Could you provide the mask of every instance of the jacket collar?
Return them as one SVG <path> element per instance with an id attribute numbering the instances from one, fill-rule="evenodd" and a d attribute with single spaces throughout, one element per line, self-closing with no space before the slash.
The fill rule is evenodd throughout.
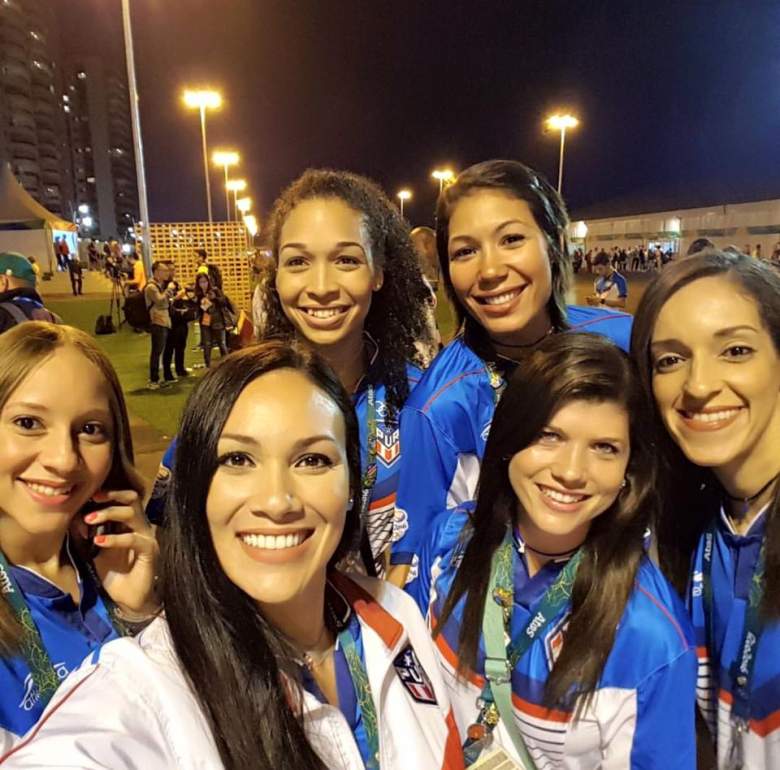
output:
<path id="1" fill-rule="evenodd" d="M 398 643 L 404 634 L 403 626 L 367 591 L 348 577 L 334 570 L 329 578 L 331 583 L 345 598 L 360 620 L 377 634 L 387 648 L 392 650 Z"/>

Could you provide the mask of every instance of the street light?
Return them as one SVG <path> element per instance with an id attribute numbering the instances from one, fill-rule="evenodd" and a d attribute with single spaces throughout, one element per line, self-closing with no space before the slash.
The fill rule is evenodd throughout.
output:
<path id="1" fill-rule="evenodd" d="M 229 200 L 229 193 L 227 189 L 227 185 L 229 180 L 228 171 L 229 167 L 239 164 L 240 158 L 239 153 L 234 151 L 215 151 L 212 156 L 213 163 L 224 168 L 224 173 L 226 189 L 225 191 L 226 199 L 226 211 L 227 221 L 231 220 Z"/>
<path id="2" fill-rule="evenodd" d="M 80 213 L 85 215 L 89 213 L 90 209 L 89 205 L 87 204 L 81 204 L 78 206 L 78 210 Z"/>
<path id="3" fill-rule="evenodd" d="M 575 128 L 579 123 L 578 119 L 572 115 L 566 114 L 561 115 L 557 114 L 550 116 L 546 121 L 547 128 L 560 131 L 560 148 L 557 192 L 561 195 L 562 185 L 563 164 L 564 156 L 565 136 L 567 128 Z"/>
<path id="4" fill-rule="evenodd" d="M 208 214 L 209 224 L 213 223 L 212 207 L 208 163 L 208 155 L 206 133 L 206 109 L 219 109 L 222 102 L 221 96 L 217 91 L 201 90 L 184 90 L 183 101 L 188 108 L 199 109 L 200 117 L 202 144 L 204 171 L 206 186 Z"/>
<path id="5" fill-rule="evenodd" d="M 437 179 L 439 183 L 439 195 L 441 195 L 445 182 L 448 183 L 452 181 L 454 177 L 454 172 L 450 169 L 435 169 L 432 173 L 432 178 Z"/>
<path id="6" fill-rule="evenodd" d="M 236 206 L 241 214 L 248 214 L 252 206 L 252 200 L 249 196 L 236 200 Z"/>
<path id="7" fill-rule="evenodd" d="M 396 194 L 400 202 L 400 211 L 401 217 L 403 217 L 404 211 L 404 203 L 412 198 L 412 192 L 407 189 L 402 189 Z"/>
<path id="8" fill-rule="evenodd" d="M 226 184 L 226 190 L 233 192 L 234 196 L 234 208 L 236 221 L 238 220 L 237 203 L 237 196 L 238 192 L 243 192 L 247 186 L 246 180 L 242 179 L 231 179 Z"/>

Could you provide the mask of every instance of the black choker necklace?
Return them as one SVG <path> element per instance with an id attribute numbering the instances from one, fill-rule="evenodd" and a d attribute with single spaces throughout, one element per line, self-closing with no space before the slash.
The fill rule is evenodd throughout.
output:
<path id="1" fill-rule="evenodd" d="M 723 486 L 723 491 L 727 498 L 733 502 L 742 503 L 745 508 L 741 511 L 740 516 L 746 515 L 749 507 L 749 504 L 761 496 L 780 476 L 780 474 L 778 474 L 773 477 L 757 492 L 753 495 L 746 497 L 736 497 L 729 494 L 727 490 Z"/>
<path id="2" fill-rule="evenodd" d="M 528 348 L 533 347 L 555 331 L 552 325 L 541 337 L 531 343 L 519 344 L 513 344 L 500 342 L 490 337 L 489 338 L 491 342 L 494 346 L 517 349 Z"/>
<path id="3" fill-rule="evenodd" d="M 531 546 L 526 542 L 524 544 L 526 548 L 540 555 L 548 557 L 561 557 L 567 555 L 576 551 L 579 546 L 569 549 L 563 552 L 557 553 L 551 553 L 545 552 Z"/>

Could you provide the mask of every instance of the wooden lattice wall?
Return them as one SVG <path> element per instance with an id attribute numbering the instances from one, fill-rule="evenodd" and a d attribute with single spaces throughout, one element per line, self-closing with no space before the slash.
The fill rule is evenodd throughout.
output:
<path id="1" fill-rule="evenodd" d="M 170 260 L 175 264 L 177 280 L 183 284 L 193 284 L 198 262 L 195 249 L 205 248 L 208 254 L 208 261 L 219 266 L 223 277 L 223 289 L 237 307 L 251 314 L 250 258 L 248 253 L 247 230 L 242 222 L 215 222 L 211 225 L 207 222 L 180 222 L 176 223 L 151 223 L 150 228 L 153 260 Z"/>

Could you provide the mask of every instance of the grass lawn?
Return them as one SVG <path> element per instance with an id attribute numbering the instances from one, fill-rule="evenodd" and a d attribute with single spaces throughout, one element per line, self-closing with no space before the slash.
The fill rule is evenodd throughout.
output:
<path id="1" fill-rule="evenodd" d="M 148 379 L 148 361 L 150 349 L 150 336 L 145 333 L 135 333 L 125 325 L 115 334 L 94 337 L 99 345 L 105 350 L 118 373 L 127 402 L 129 410 L 168 436 L 173 436 L 178 429 L 179 419 L 186 399 L 203 369 L 196 370 L 191 377 L 157 391 L 145 390 Z M 95 318 L 108 311 L 108 300 L 83 297 L 78 299 L 46 300 L 47 307 L 62 317 L 64 321 L 94 335 Z M 188 341 L 185 363 L 189 368 L 196 363 L 202 363 L 202 353 L 190 350 L 194 343 L 192 332 Z M 215 351 L 217 360 L 220 355 Z"/>

